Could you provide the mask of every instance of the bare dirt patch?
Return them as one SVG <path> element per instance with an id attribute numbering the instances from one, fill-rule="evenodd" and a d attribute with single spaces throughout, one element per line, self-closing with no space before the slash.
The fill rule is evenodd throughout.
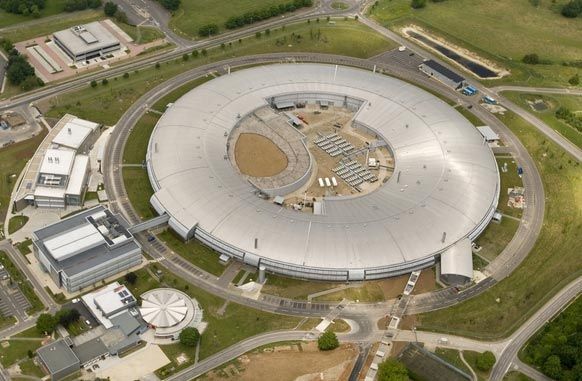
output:
<path id="1" fill-rule="evenodd" d="M 350 344 L 344 345 L 335 350 L 323 352 L 318 350 L 316 343 L 300 344 L 294 345 L 284 345 L 273 348 L 268 348 L 250 353 L 239 357 L 236 362 L 221 369 L 210 372 L 205 375 L 204 380 L 216 381 L 221 380 L 228 380 L 247 381 L 276 379 L 280 381 L 292 381 L 300 378 L 301 381 L 328 380 L 347 380 L 354 362 L 358 354 L 358 350 Z"/>
<path id="2" fill-rule="evenodd" d="M 255 177 L 269 177 L 274 176 L 282 172 L 288 166 L 288 159 L 281 149 L 269 139 L 259 134 L 247 133 L 242 133 L 237 140 L 235 147 L 235 157 L 238 168 L 244 174 Z"/>

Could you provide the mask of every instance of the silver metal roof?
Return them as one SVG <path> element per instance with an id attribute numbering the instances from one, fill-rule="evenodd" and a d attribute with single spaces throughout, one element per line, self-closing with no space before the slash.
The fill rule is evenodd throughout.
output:
<path id="1" fill-rule="evenodd" d="M 150 139 L 147 159 L 150 178 L 155 193 L 151 201 L 159 212 L 165 211 L 171 216 L 170 225 L 184 236 L 195 227 L 234 248 L 282 264 L 324 269 L 364 269 L 393 267 L 434 257 L 465 237 L 472 239 L 486 227 L 497 204 L 499 192 L 498 169 L 492 153 L 480 134 L 465 118 L 444 102 L 417 87 L 394 78 L 353 68 L 320 64 L 277 64 L 241 70 L 205 83 L 180 98 L 160 119 Z M 388 142 L 395 159 L 395 175 L 379 189 L 365 196 L 329 198 L 325 200 L 325 215 L 315 215 L 289 210 L 257 197 L 251 185 L 239 176 L 229 161 L 225 160 L 227 136 L 240 117 L 268 104 L 266 99 L 277 95 L 294 93 L 341 94 L 366 101 L 355 115 L 355 121 L 374 130 Z"/>

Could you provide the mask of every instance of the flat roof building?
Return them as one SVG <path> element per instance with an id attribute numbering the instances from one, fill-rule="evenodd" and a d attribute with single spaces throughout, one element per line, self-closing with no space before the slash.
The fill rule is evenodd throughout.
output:
<path id="1" fill-rule="evenodd" d="M 96 21 L 88 24 L 75 26 L 71 28 L 59 31 L 53 34 L 54 41 L 61 50 L 75 62 L 80 61 L 85 61 L 94 58 L 104 56 L 113 52 L 120 50 L 121 46 L 119 40 L 112 35 L 100 22 Z"/>
<path id="2" fill-rule="evenodd" d="M 454 89 L 458 89 L 463 86 L 465 82 L 465 78 L 456 73 L 437 62 L 433 60 L 427 60 L 419 65 L 419 69 L 427 75 L 436 79 L 448 86 L 452 87 Z"/>
<path id="3" fill-rule="evenodd" d="M 102 125 L 77 118 L 71 115 L 65 115 L 55 126 L 40 145 L 32 159 L 18 188 L 14 203 L 15 210 L 19 211 L 29 205 L 46 208 L 63 208 L 82 205 L 90 170 L 90 161 L 87 154 L 101 133 Z"/>
<path id="4" fill-rule="evenodd" d="M 42 267 L 59 287 L 63 288 L 68 292 L 75 292 L 140 264 L 142 260 L 141 248 L 127 229 L 128 223 L 119 215 L 113 215 L 109 210 L 102 206 L 98 206 L 33 232 L 33 250 Z"/>
<path id="5" fill-rule="evenodd" d="M 478 129 L 478 130 L 487 142 L 494 142 L 499 140 L 500 139 L 499 135 L 488 126 L 481 126 L 476 128 Z"/>
<path id="6" fill-rule="evenodd" d="M 72 343 L 70 339 L 66 338 L 67 339 L 61 339 L 37 349 L 37 354 L 41 364 L 50 376 L 51 380 L 54 381 L 60 380 L 72 374 L 80 369 L 81 363 L 78 357 L 72 349 Z"/>

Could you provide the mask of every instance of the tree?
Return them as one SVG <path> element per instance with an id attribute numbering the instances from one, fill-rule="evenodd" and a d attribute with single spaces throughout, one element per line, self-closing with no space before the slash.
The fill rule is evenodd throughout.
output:
<path id="1" fill-rule="evenodd" d="M 30 358 L 33 358 L 34 356 L 34 355 L 33 351 L 29 349 L 27 352 L 27 356 Z"/>
<path id="2" fill-rule="evenodd" d="M 539 56 L 535 53 L 529 53 L 531 54 L 527 54 L 522 58 L 522 62 L 533 65 L 539 64 L 540 62 Z"/>
<path id="3" fill-rule="evenodd" d="M 318 348 L 323 351 L 332 350 L 338 347 L 339 347 L 339 341 L 335 333 L 330 331 L 328 331 L 322 334 L 318 339 Z"/>
<path id="4" fill-rule="evenodd" d="M 188 61 L 189 59 L 189 54 L 185 53 L 184 53 L 182 57 L 183 61 Z"/>
<path id="5" fill-rule="evenodd" d="M 561 14 L 564 16 L 570 18 L 574 18 L 582 14 L 582 0 L 571 0 L 562 7 Z"/>
<path id="6" fill-rule="evenodd" d="M 568 81 L 571 85 L 575 86 L 579 85 L 580 81 L 579 75 L 577 74 L 573 75 Z"/>
<path id="7" fill-rule="evenodd" d="M 426 5 L 426 0 L 412 0 L 411 3 L 411 7 L 414 9 L 420 9 L 425 7 Z"/>
<path id="8" fill-rule="evenodd" d="M 55 319 L 58 323 L 59 324 L 66 328 L 67 328 L 72 324 L 78 321 L 80 317 L 80 315 L 79 311 L 75 309 L 71 309 L 63 308 L 55 315 Z"/>
<path id="9" fill-rule="evenodd" d="M 54 330 L 56 326 L 57 322 L 53 315 L 46 313 L 42 313 L 38 318 L 36 324 L 36 328 L 39 333 L 48 335 L 52 333 Z"/>
<path id="10" fill-rule="evenodd" d="M 550 355 L 547 359 L 543 366 L 543 373 L 550 377 L 554 379 L 560 379 L 562 374 L 562 368 L 560 358 L 556 355 Z"/>
<path id="11" fill-rule="evenodd" d="M 200 339 L 200 335 L 199 331 L 195 328 L 191 327 L 186 327 L 188 328 L 183 329 L 179 336 L 180 342 L 184 345 L 191 347 L 195 347 Z"/>
<path id="12" fill-rule="evenodd" d="M 156 70 L 157 69 L 161 69 L 159 68 L 161 67 L 159 62 L 158 61 L 155 65 Z"/>
<path id="13" fill-rule="evenodd" d="M 490 370 L 492 368 L 496 361 L 494 354 L 490 351 L 486 351 L 482 353 L 480 353 L 477 357 L 476 362 L 476 366 L 478 370 L 486 372 Z"/>
<path id="14" fill-rule="evenodd" d="M 409 381 L 408 372 L 406 368 L 402 363 L 395 359 L 389 358 L 381 363 L 378 367 L 378 371 L 377 375 L 378 381 Z"/>
<path id="15" fill-rule="evenodd" d="M 208 53 L 206 49 L 202 49 L 201 52 L 201 53 L 203 56 L 207 56 Z"/>
<path id="16" fill-rule="evenodd" d="M 96 88 L 97 86 L 98 85 L 96 80 L 92 80 L 90 84 L 90 85 L 92 88 Z"/>
<path id="17" fill-rule="evenodd" d="M 118 9 L 118 8 L 117 4 L 113 3 L 112 1 L 108 1 L 104 6 L 104 11 L 105 15 L 109 17 L 113 17 L 116 13 Z"/>
<path id="18" fill-rule="evenodd" d="M 132 285 L 133 285 L 136 283 L 137 279 L 137 275 L 133 272 L 128 272 L 124 277 L 127 282 Z"/>
<path id="19" fill-rule="evenodd" d="M 11 50 L 10 56 L 8 61 L 6 74 L 10 82 L 15 85 L 19 85 L 26 80 L 29 76 L 35 76 L 34 68 L 27 62 L 25 57 L 21 56 L 18 52 L 12 52 Z"/>
<path id="20" fill-rule="evenodd" d="M 178 9 L 180 5 L 180 0 L 158 0 L 163 7 L 171 11 L 174 11 Z"/>
<path id="21" fill-rule="evenodd" d="M 193 50 L 191 54 L 193 58 L 197 58 L 199 55 L 199 54 L 198 50 Z"/>
<path id="22" fill-rule="evenodd" d="M 128 76 L 130 76 L 128 72 L 126 72 L 123 74 L 123 78 L 126 79 L 130 77 Z"/>

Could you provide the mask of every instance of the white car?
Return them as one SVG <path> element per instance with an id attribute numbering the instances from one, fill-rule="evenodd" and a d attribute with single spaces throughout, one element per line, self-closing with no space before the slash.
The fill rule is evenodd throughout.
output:
<path id="1" fill-rule="evenodd" d="M 72 298 L 72 303 L 78 303 L 79 301 L 79 299 L 78 298 L 74 298 L 73 300 Z"/>

